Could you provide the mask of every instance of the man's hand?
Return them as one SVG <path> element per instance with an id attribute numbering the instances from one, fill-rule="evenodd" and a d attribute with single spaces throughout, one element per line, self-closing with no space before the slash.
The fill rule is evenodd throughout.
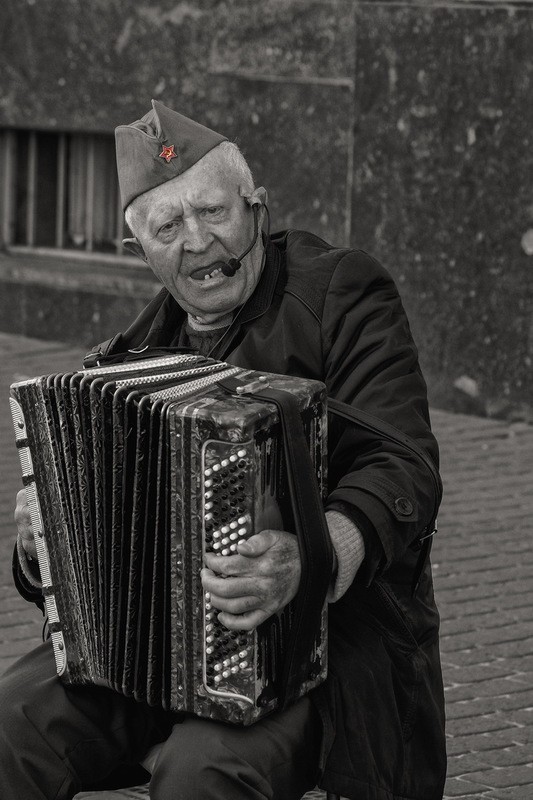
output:
<path id="1" fill-rule="evenodd" d="M 238 544 L 238 551 L 235 555 L 221 556 L 210 553 L 205 556 L 206 567 L 202 571 L 202 581 L 205 591 L 210 592 L 212 605 L 220 610 L 219 621 L 230 630 L 252 630 L 273 614 L 281 610 L 297 594 L 301 573 L 301 564 L 297 537 L 293 534 L 278 530 L 265 530 Z"/>
<path id="2" fill-rule="evenodd" d="M 17 494 L 14 517 L 24 550 L 32 559 L 37 559 L 37 555 L 29 510 L 26 495 L 25 489 L 21 489 Z"/>

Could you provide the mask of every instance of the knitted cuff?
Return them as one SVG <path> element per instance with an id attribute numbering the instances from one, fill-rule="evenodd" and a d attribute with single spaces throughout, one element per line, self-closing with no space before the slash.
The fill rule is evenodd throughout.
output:
<path id="1" fill-rule="evenodd" d="M 334 573 L 332 584 L 328 592 L 327 599 L 329 603 L 336 602 L 347 590 L 351 584 L 365 556 L 365 547 L 363 537 L 356 525 L 349 518 L 337 511 L 326 511 L 326 519 L 336 559 L 336 574 Z"/>

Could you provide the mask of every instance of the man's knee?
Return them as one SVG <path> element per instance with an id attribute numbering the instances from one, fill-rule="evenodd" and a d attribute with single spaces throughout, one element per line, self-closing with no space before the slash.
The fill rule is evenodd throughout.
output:
<path id="1" fill-rule="evenodd" d="M 48 701 L 45 690 L 41 691 L 42 682 L 47 677 L 35 662 L 45 667 L 48 660 L 46 655 L 36 651 L 41 651 L 42 647 L 19 660 L 0 677 L 0 707 L 2 711 L 0 718 L 0 739 L 3 754 L 5 748 L 10 750 L 16 742 L 25 741 L 32 733 L 33 727 L 28 714 L 28 707 L 35 703 L 37 707 Z"/>
<path id="2" fill-rule="evenodd" d="M 28 797 L 61 797 L 62 786 L 66 794 L 73 783 L 73 776 L 49 746 L 44 735 L 40 719 L 48 705 L 53 703 L 53 695 L 50 691 L 50 683 L 55 680 L 55 670 L 45 646 L 41 646 L 14 664 L 0 679 L 0 796 L 5 799 Z"/>
<path id="3" fill-rule="evenodd" d="M 248 728 L 244 728 L 195 718 L 187 718 L 183 723 L 175 725 L 170 736 L 163 746 L 155 766 L 150 787 L 150 800 L 219 800 L 222 796 L 236 800 L 265 800 L 272 797 L 299 798 L 316 783 L 321 736 L 321 723 L 309 699 L 304 698 L 288 710 L 274 714 Z"/>
<path id="4" fill-rule="evenodd" d="M 270 796 L 268 785 L 258 770 L 224 741 L 224 727 L 204 720 L 190 720 L 175 727 L 172 734 L 162 748 L 154 769 L 150 786 L 150 800 L 209 800 L 222 797 L 241 798 L 265 798 Z"/>
<path id="5" fill-rule="evenodd" d="M 8 764 L 13 762 L 13 760 L 16 756 L 19 742 L 23 742 L 26 738 L 25 721 L 19 701 L 15 698 L 13 694 L 5 685 L 4 679 L 0 677 L 0 707 L 2 710 L 0 716 L 0 769 L 6 770 Z"/>
<path id="6" fill-rule="evenodd" d="M 13 764 L 12 769 L 31 773 L 36 784 L 43 780 L 52 781 L 53 785 L 61 785 L 67 773 L 78 783 L 82 785 L 105 778 L 117 764 L 128 760 L 134 763 L 146 749 L 146 732 L 150 726 L 141 705 L 108 690 L 98 687 L 66 687 L 57 676 L 51 644 L 45 643 L 29 653 L 13 665 L 0 679 L 0 764 Z"/>

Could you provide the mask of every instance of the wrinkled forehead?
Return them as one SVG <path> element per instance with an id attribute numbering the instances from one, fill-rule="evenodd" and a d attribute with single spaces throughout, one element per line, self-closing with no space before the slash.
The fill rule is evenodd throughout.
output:
<path id="1" fill-rule="evenodd" d="M 130 207 L 135 217 L 150 218 L 172 211 L 179 212 L 186 206 L 201 207 L 239 198 L 242 194 L 242 189 L 237 172 L 223 160 L 209 153 L 184 173 L 142 194 L 131 203 Z"/>

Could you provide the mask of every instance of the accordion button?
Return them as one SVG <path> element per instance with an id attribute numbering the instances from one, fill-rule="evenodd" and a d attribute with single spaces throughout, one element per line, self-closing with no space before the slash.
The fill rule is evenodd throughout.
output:
<path id="1" fill-rule="evenodd" d="M 222 548 L 221 554 L 225 556 L 230 554 L 230 550 L 228 548 L 224 548 L 223 550 Z"/>
<path id="2" fill-rule="evenodd" d="M 204 493 L 205 500 L 206 499 L 210 499 L 213 495 L 213 491 L 211 490 L 209 490 Z"/>
<path id="3" fill-rule="evenodd" d="M 212 468 L 213 472 L 217 472 L 219 471 L 221 467 L 220 464 L 214 464 Z"/>
<path id="4" fill-rule="evenodd" d="M 237 674 L 235 673 L 239 672 L 239 668 L 238 666 L 234 666 L 232 667 L 231 668 L 231 673 L 233 674 Z"/>
<path id="5" fill-rule="evenodd" d="M 239 665 L 240 669 L 246 669 L 248 666 L 248 662 L 246 661 L 241 661 Z"/>
<path id="6" fill-rule="evenodd" d="M 204 482 L 204 486 L 205 488 L 209 488 L 213 485 L 213 481 L 211 480 L 205 480 Z"/>
<path id="7" fill-rule="evenodd" d="M 222 673 L 222 677 L 225 678 L 226 678 L 230 677 L 231 673 L 230 670 L 224 670 Z"/>
<path id="8" fill-rule="evenodd" d="M 229 532 L 231 526 L 225 525 L 221 527 L 221 530 L 222 534 L 225 534 Z"/>
<path id="9" fill-rule="evenodd" d="M 247 518 L 244 516 L 242 516 L 238 518 L 237 523 L 239 525 L 243 525 L 247 522 Z"/>
<path id="10" fill-rule="evenodd" d="M 238 452 L 237 450 L 237 456 L 240 458 L 242 458 L 246 456 L 246 450 L 242 449 L 241 448 Z"/>
<path id="11" fill-rule="evenodd" d="M 214 665 L 214 669 L 216 672 L 220 672 L 218 671 L 222 670 L 222 665 L 219 663 L 218 663 Z"/>
<path id="12" fill-rule="evenodd" d="M 220 683 L 222 679 L 220 675 L 216 675 L 214 679 L 215 683 Z"/>
<path id="13" fill-rule="evenodd" d="M 243 536 L 247 533 L 247 532 L 246 528 L 242 527 L 237 531 L 238 535 Z"/>
<path id="14" fill-rule="evenodd" d="M 227 467 L 229 464 L 230 463 L 228 459 L 223 459 L 221 462 L 221 467 Z"/>
<path id="15" fill-rule="evenodd" d="M 238 533 L 234 532 L 230 534 L 229 538 L 231 541 L 235 541 L 238 537 Z"/>
<path id="16" fill-rule="evenodd" d="M 205 510 L 208 511 L 213 507 L 213 502 L 209 502 L 205 503 Z"/>
<path id="17" fill-rule="evenodd" d="M 242 659 L 246 658 L 248 654 L 248 650 L 244 650 L 239 652 L 239 658 Z"/>
<path id="18" fill-rule="evenodd" d="M 212 473 L 212 469 L 210 468 L 208 468 L 204 470 L 204 476 L 209 477 Z"/>
<path id="19" fill-rule="evenodd" d="M 229 461 L 233 463 L 236 462 L 238 459 L 238 455 L 234 454 L 233 453 L 230 457 Z"/>

